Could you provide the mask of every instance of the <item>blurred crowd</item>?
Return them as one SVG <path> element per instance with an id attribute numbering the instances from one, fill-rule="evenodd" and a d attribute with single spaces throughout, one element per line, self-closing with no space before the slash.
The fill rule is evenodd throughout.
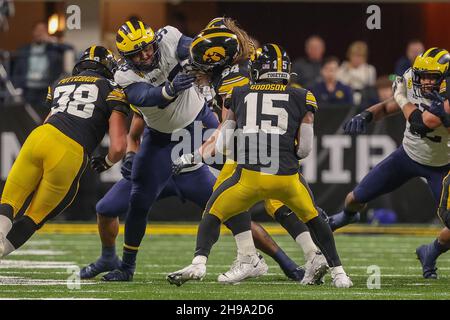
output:
<path id="1" fill-rule="evenodd" d="M 297 58 L 292 57 L 292 84 L 311 90 L 315 95 L 319 103 L 323 105 L 354 105 L 361 109 L 383 100 L 391 95 L 391 77 L 387 75 L 378 75 L 375 67 L 369 63 L 369 49 L 368 44 L 362 41 L 355 41 L 348 47 L 345 61 L 340 61 L 336 56 L 326 56 L 326 43 L 319 35 L 312 35 L 304 42 L 304 56 Z M 42 105 L 47 93 L 47 87 L 57 79 L 71 72 L 76 58 L 74 47 L 48 34 L 46 22 L 39 22 L 34 27 L 32 34 L 32 42 L 18 49 L 12 56 L 9 70 L 10 78 L 15 87 L 19 88 L 25 100 L 38 110 L 42 110 Z M 407 45 L 404 56 L 399 58 L 392 70 L 393 74 L 402 75 L 412 64 L 416 56 L 425 50 L 421 40 L 413 39 Z"/>
<path id="2" fill-rule="evenodd" d="M 63 42 L 61 38 L 49 35 L 46 21 L 35 23 L 32 33 L 32 42 L 21 47 L 11 54 L 8 63 L 9 78 L 14 86 L 26 101 L 34 107 L 38 113 L 49 113 L 43 106 L 48 90 L 48 86 L 59 78 L 71 73 L 76 59 L 76 53 L 73 46 Z"/>
<path id="3" fill-rule="evenodd" d="M 377 75 L 376 67 L 368 63 L 369 55 L 369 49 L 367 43 L 360 41 L 355 41 L 348 47 L 345 60 L 341 61 L 335 56 L 326 56 L 326 43 L 319 35 L 312 35 L 305 41 L 305 56 L 294 60 L 292 70 L 295 74 L 293 80 L 294 84 L 311 90 L 320 104 L 333 105 L 354 105 L 362 109 L 366 108 L 371 105 L 389 98 L 392 94 L 391 90 L 392 80 L 388 75 Z M 394 67 L 393 73 L 400 76 L 412 65 L 417 55 L 424 51 L 424 45 L 420 40 L 414 39 L 407 44 L 405 55 L 399 58 Z"/>

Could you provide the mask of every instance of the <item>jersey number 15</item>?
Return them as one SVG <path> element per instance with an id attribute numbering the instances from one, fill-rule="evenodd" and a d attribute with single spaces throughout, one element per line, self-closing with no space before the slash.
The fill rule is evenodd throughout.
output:
<path id="1" fill-rule="evenodd" d="M 262 93 L 253 92 L 246 95 L 244 101 L 247 105 L 246 112 L 246 122 L 243 128 L 243 133 L 258 133 L 260 130 L 268 134 L 275 134 L 282 135 L 287 132 L 288 124 L 288 112 L 282 107 L 274 107 L 274 101 L 278 101 L 283 103 L 287 106 L 289 99 L 289 94 Z M 258 95 L 262 95 L 262 99 L 259 100 L 262 104 L 261 111 L 261 115 L 271 115 L 276 116 L 276 120 L 275 127 L 272 123 L 272 120 L 262 120 L 260 116 L 258 116 Z"/>

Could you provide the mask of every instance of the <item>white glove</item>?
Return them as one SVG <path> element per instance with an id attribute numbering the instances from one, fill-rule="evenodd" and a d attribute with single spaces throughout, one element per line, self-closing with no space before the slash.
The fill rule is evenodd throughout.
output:
<path id="1" fill-rule="evenodd" d="M 394 82 L 393 81 L 392 89 L 394 96 L 396 103 L 400 106 L 401 110 L 409 101 L 406 95 L 406 90 L 405 81 L 403 77 L 401 77 L 397 76 Z"/>

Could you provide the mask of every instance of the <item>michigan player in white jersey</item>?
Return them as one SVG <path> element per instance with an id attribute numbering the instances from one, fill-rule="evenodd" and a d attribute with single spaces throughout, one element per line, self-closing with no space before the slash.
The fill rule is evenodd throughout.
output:
<path id="1" fill-rule="evenodd" d="M 145 233 L 148 211 L 171 178 L 171 151 L 178 142 L 171 139 L 173 132 L 184 128 L 193 131 L 193 122 L 201 116 L 205 106 L 204 96 L 193 83 L 196 78 L 183 72 L 183 66 L 187 61 L 188 49 L 192 39 L 183 35 L 175 27 L 167 26 L 155 32 L 141 21 L 133 19 L 122 25 L 117 32 L 116 43 L 118 51 L 125 60 L 125 64 L 115 73 L 115 80 L 124 90 L 129 101 L 143 116 L 146 126 L 140 148 L 134 158 L 131 175 L 132 185 L 130 200 L 125 226 L 125 239 L 122 263 L 119 268 L 105 275 L 103 281 L 131 281 L 134 273 L 136 257 L 141 241 Z M 212 175 L 204 178 L 210 182 L 196 187 L 210 194 L 215 180 Z M 209 171 L 201 171 L 197 174 L 208 175 Z"/>
<path id="2" fill-rule="evenodd" d="M 448 102 L 444 103 L 447 87 L 445 79 L 449 69 L 450 54 L 447 50 L 436 48 L 431 48 L 417 57 L 412 68 L 408 69 L 401 78 L 396 81 L 394 88 L 394 98 L 398 105 L 392 105 L 385 102 L 374 106 L 352 118 L 344 127 L 345 132 L 350 134 L 363 133 L 367 124 L 374 120 L 379 120 L 390 114 L 402 111 L 408 121 L 407 122 L 402 145 L 394 152 L 372 169 L 355 189 L 346 196 L 344 211 L 330 217 L 330 225 L 333 230 L 337 229 L 345 225 L 359 220 L 359 212 L 365 207 L 366 203 L 383 194 L 393 191 L 414 177 L 422 177 L 426 179 L 437 204 L 440 202 L 443 179 L 448 173 L 450 167 L 449 162 L 450 154 L 448 129 L 440 118 L 448 107 Z M 439 254 L 448 250 L 450 242 L 450 233 L 448 229 L 443 229 L 439 238 L 431 245 L 426 248 L 418 247 L 417 254 L 423 266 L 423 274 L 425 278 L 437 278 L 435 260 Z"/>

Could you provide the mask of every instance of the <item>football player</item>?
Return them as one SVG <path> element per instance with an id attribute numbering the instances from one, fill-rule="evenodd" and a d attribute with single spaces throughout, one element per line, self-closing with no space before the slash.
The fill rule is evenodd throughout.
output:
<path id="1" fill-rule="evenodd" d="M 172 132 L 185 128 L 192 133 L 192 124 L 204 107 L 204 96 L 197 86 L 193 86 L 196 77 L 188 74 L 182 70 L 188 61 L 189 49 L 192 39 L 181 34 L 176 28 L 169 26 L 162 28 L 155 34 L 152 29 L 141 21 L 131 19 L 118 29 L 116 45 L 126 62 L 117 72 L 115 76 L 117 83 L 123 87 L 130 103 L 138 109 L 143 116 L 146 126 L 140 147 L 133 160 L 131 178 L 132 184 L 125 225 L 125 241 L 122 261 L 119 268 L 105 275 L 102 279 L 106 281 L 132 281 L 137 253 L 146 228 L 148 210 L 172 177 L 171 156 L 172 150 L 178 141 L 172 141 Z M 211 184 L 195 185 L 199 192 L 211 194 Z M 238 236 L 240 226 L 229 221 L 227 226 Z"/>
<path id="2" fill-rule="evenodd" d="M 253 44 L 246 32 L 237 26 L 235 21 L 229 18 L 215 18 L 208 24 L 206 29 L 195 38 L 191 47 L 191 57 L 192 63 L 195 67 L 208 75 L 212 89 L 214 110 L 218 110 L 222 117 L 226 115 L 230 101 L 231 94 L 234 88 L 248 84 L 249 80 L 248 66 L 249 60 L 248 54 L 254 52 Z M 320 284 L 323 276 L 327 270 L 326 260 L 314 243 L 307 228 L 290 209 L 277 200 L 267 200 L 264 207 L 266 212 L 283 226 L 304 251 L 306 263 L 305 275 L 302 280 L 303 284 L 315 283 Z M 252 221 L 251 226 L 256 247 L 273 258 L 288 276 L 294 269 L 295 265 L 283 251 L 258 224 Z M 237 165 L 232 159 L 227 159 L 216 182 L 214 189 L 231 176 Z M 226 54 L 221 56 L 213 51 L 222 48 Z M 238 216 L 232 219 L 243 219 Z"/>
<path id="3" fill-rule="evenodd" d="M 133 160 L 139 149 L 141 138 L 145 125 L 144 119 L 138 110 L 132 107 L 134 113 L 128 137 L 127 152 L 122 165 L 121 170 L 123 178 L 113 185 L 113 186 L 96 205 L 97 219 L 98 227 L 102 245 L 101 255 L 96 261 L 81 269 L 80 274 L 80 279 L 89 279 L 94 277 L 101 273 L 111 271 L 120 267 L 120 260 L 116 253 L 115 243 L 119 230 L 119 217 L 127 212 L 128 208 L 132 184 L 131 179 Z M 187 169 L 179 175 L 171 177 L 161 193 L 159 194 L 158 199 L 163 199 L 167 197 L 174 196 L 180 197 L 182 201 L 189 200 L 196 204 L 203 209 L 206 205 L 211 193 L 215 178 L 206 165 L 200 165 Z M 218 120 L 210 110 L 205 107 L 199 114 L 196 120 L 201 121 L 205 128 L 217 128 L 218 124 Z M 205 193 L 205 188 L 210 191 Z"/>
<path id="4" fill-rule="evenodd" d="M 92 46 L 86 50 L 75 66 L 72 75 L 61 80 L 54 86 L 49 89 L 47 100 L 51 111 L 44 124 L 33 130 L 26 140 L 8 176 L 0 202 L 0 256 L 6 256 L 24 244 L 45 222 L 61 213 L 71 204 L 77 193 L 80 179 L 88 163 L 88 159 L 108 130 L 111 141 L 108 154 L 104 156 L 94 157 L 90 163 L 96 171 L 104 171 L 122 158 L 126 151 L 127 118 L 129 108 L 123 91 L 113 82 L 114 74 L 117 68 L 117 61 L 110 51 L 100 46 Z M 32 199 L 23 216 L 13 222 L 14 218 L 23 205 L 26 198 L 34 192 Z"/>
<path id="5" fill-rule="evenodd" d="M 356 134 L 365 132 L 366 125 L 374 120 L 379 120 L 391 114 L 402 111 L 407 121 L 402 145 L 394 152 L 372 169 L 354 190 L 346 196 L 344 211 L 330 217 L 330 226 L 334 230 L 347 224 L 359 221 L 359 212 L 365 207 L 366 203 L 382 194 L 391 192 L 399 187 L 407 181 L 415 177 L 422 177 L 426 179 L 437 204 L 441 201 L 442 182 L 449 170 L 449 154 L 450 150 L 448 145 L 449 131 L 445 124 L 445 113 L 449 113 L 448 102 L 444 104 L 442 94 L 447 90 L 444 78 L 449 68 L 450 55 L 448 51 L 440 48 L 431 48 L 417 57 L 412 68 L 408 69 L 403 76 L 394 83 L 394 98 L 397 104 L 383 103 L 373 106 L 352 118 L 344 127 L 346 133 Z M 437 278 L 435 263 L 438 256 L 450 248 L 450 231 L 446 227 L 431 245 L 419 247 L 416 252 L 422 264 L 424 278 Z"/>
<path id="6" fill-rule="evenodd" d="M 306 223 L 331 267 L 332 283 L 335 287 L 346 288 L 352 286 L 351 280 L 345 273 L 336 250 L 332 233 L 328 225 L 319 216 L 307 184 L 298 173 L 299 165 L 298 159 L 305 158 L 312 149 L 313 139 L 313 118 L 317 107 L 314 96 L 307 90 L 288 87 L 291 63 L 287 54 L 280 46 L 273 44 L 266 44 L 250 64 L 250 74 L 253 84 L 234 88 L 231 97 L 230 107 L 224 121 L 219 128 L 217 138 L 209 140 L 210 144 L 196 151 L 201 158 L 207 159 L 217 152 L 223 153 L 232 149 L 231 143 L 233 136 L 228 132 L 237 130 L 241 137 L 257 137 L 258 144 L 238 143 L 237 166 L 232 175 L 217 187 L 209 201 L 198 230 L 196 251 L 191 265 L 168 275 L 169 282 L 180 285 L 189 280 L 200 280 L 206 275 L 206 262 L 213 244 L 218 240 L 221 222 L 240 215 L 260 200 L 275 199 L 284 203 L 300 218 Z M 219 275 L 218 281 L 224 283 L 238 283 L 245 279 L 262 275 L 267 271 L 267 267 L 258 255 L 251 236 L 249 221 L 246 232 L 241 233 L 241 244 L 238 243 L 238 257 L 229 271 Z M 263 163 L 259 156 L 262 149 L 271 150 L 279 165 L 275 167 L 275 171 L 268 171 L 269 165 Z M 265 118 L 269 114 L 276 118 Z M 279 144 L 270 144 L 277 140 Z"/>

